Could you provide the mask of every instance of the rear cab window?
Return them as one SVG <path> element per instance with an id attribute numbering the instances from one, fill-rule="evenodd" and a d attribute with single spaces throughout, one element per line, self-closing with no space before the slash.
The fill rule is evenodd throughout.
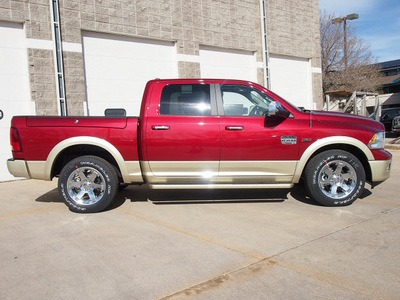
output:
<path id="1" fill-rule="evenodd" d="M 160 115 L 194 116 L 211 116 L 211 109 L 210 84 L 174 84 L 165 86 L 163 89 L 160 102 Z"/>

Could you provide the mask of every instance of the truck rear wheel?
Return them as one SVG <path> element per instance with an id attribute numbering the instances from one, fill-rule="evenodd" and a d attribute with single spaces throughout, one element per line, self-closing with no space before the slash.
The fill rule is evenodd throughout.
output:
<path id="1" fill-rule="evenodd" d="M 365 183 L 365 171 L 362 164 L 355 156 L 348 152 L 340 150 L 330 150 L 321 153 L 312 158 L 305 168 L 305 184 L 310 196 L 316 201 L 325 206 L 343 206 L 352 204 L 363 192 Z"/>
<path id="2" fill-rule="evenodd" d="M 71 161 L 65 165 L 60 174 L 58 185 L 59 192 L 65 203 L 71 211 L 82 213 L 92 213 L 101 211 L 108 207 L 115 197 L 117 193 L 119 184 L 117 175 L 112 165 L 103 159 L 95 156 L 82 156 Z"/>

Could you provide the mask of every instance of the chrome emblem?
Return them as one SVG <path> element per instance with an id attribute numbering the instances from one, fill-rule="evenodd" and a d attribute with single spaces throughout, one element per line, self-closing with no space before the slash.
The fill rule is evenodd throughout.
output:
<path id="1" fill-rule="evenodd" d="M 293 145 L 297 144 L 297 137 L 295 136 L 282 136 L 281 139 L 281 143 L 285 145 Z"/>

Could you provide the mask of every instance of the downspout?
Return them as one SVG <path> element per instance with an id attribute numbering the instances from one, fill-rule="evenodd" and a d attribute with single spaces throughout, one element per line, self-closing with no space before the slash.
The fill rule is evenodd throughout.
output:
<path id="1" fill-rule="evenodd" d="M 59 111 L 61 116 L 68 116 L 67 107 L 67 101 L 65 92 L 64 67 L 63 62 L 62 39 L 61 32 L 59 2 L 58 0 L 50 0 L 51 9 L 53 24 L 53 38 L 55 46 L 54 50 L 55 62 L 56 83 L 58 100 L 59 104 Z"/>
<path id="2" fill-rule="evenodd" d="M 263 59 L 265 63 L 264 66 L 265 66 L 264 79 L 265 85 L 267 89 L 270 89 L 270 85 L 269 66 L 268 42 L 267 35 L 267 30 L 266 9 L 266 0 L 261 0 L 260 6 L 261 5 L 262 19 L 262 23 L 263 51 Z"/>

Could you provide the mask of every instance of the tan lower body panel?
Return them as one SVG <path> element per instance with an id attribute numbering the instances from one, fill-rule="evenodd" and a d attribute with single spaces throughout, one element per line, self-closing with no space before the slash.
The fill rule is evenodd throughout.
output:
<path id="1" fill-rule="evenodd" d="M 372 181 L 375 182 L 380 182 L 385 180 L 389 178 L 390 176 L 392 160 L 390 159 L 391 160 L 383 161 L 371 161 L 369 162 L 370 164 L 372 176 Z"/>
<path id="2" fill-rule="evenodd" d="M 151 184 L 270 184 L 291 183 L 297 163 L 297 161 L 197 161 L 150 161 L 142 161 L 141 164 L 145 180 Z"/>
<path id="3" fill-rule="evenodd" d="M 151 184 L 149 185 L 151 189 L 271 189 L 288 188 L 292 188 L 294 184 L 290 183 L 285 184 L 284 183 L 280 184 Z"/>

